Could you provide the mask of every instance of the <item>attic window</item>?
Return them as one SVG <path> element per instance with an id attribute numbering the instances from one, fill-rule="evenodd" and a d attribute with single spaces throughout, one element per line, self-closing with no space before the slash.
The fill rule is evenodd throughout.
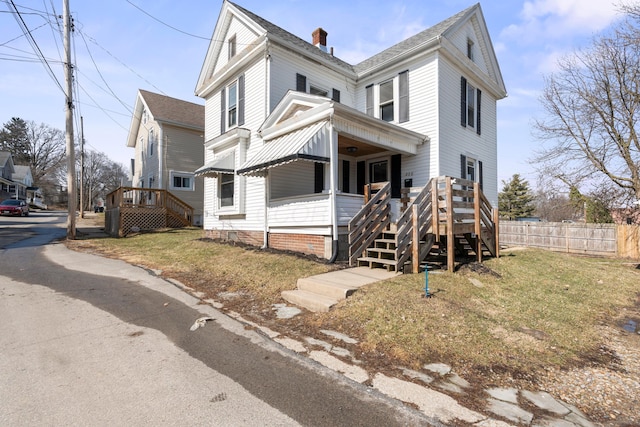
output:
<path id="1" fill-rule="evenodd" d="M 234 34 L 228 41 L 228 59 L 230 59 L 236 55 L 236 37 Z"/>
<path id="2" fill-rule="evenodd" d="M 472 62 L 474 59 L 474 43 L 471 39 L 467 39 L 467 56 Z"/>

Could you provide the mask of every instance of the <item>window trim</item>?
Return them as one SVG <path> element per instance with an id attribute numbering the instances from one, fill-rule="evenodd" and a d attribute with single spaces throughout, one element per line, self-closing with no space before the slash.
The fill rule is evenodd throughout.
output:
<path id="1" fill-rule="evenodd" d="M 237 79 L 232 82 L 226 87 L 226 128 L 228 129 L 232 129 L 238 126 L 238 81 Z M 234 95 L 232 98 L 232 94 Z"/>
<path id="2" fill-rule="evenodd" d="M 478 88 L 470 83 L 468 81 L 464 76 L 461 76 L 460 115 L 461 126 L 467 128 L 475 129 L 477 135 L 481 135 L 481 119 L 482 91 Z M 473 105 L 469 105 L 469 88 L 473 89 Z M 473 122 L 469 124 L 469 114 L 472 113 Z"/>
<path id="3" fill-rule="evenodd" d="M 169 170 L 169 180 L 170 184 L 169 189 L 171 190 L 184 191 L 195 191 L 195 176 L 192 172 Z M 174 178 L 188 178 L 190 183 L 188 187 L 184 186 L 178 186 L 178 187 L 174 185 Z"/>

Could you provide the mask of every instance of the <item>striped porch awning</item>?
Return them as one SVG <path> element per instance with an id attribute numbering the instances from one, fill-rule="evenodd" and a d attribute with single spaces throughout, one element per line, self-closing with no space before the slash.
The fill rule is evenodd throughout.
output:
<path id="1" fill-rule="evenodd" d="M 202 176 L 217 177 L 219 173 L 228 174 L 234 174 L 235 170 L 235 155 L 234 157 L 235 149 L 214 159 L 198 169 L 194 172 L 195 176 Z"/>
<path id="2" fill-rule="evenodd" d="M 268 169 L 296 161 L 301 160 L 326 163 L 330 162 L 329 148 L 329 144 L 324 131 L 328 120 L 323 120 L 275 138 L 266 142 L 263 147 L 242 165 L 237 172 L 240 175 L 257 176 L 265 176 Z"/>

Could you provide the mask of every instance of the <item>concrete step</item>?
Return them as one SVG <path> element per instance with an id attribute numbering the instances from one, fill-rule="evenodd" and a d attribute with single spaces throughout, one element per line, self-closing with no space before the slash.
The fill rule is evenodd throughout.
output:
<path id="1" fill-rule="evenodd" d="M 332 298 L 304 290 L 297 289 L 295 290 L 282 291 L 282 297 L 288 302 L 307 309 L 308 310 L 314 312 L 328 312 L 332 306 L 338 303 L 337 299 Z"/>
<path id="2" fill-rule="evenodd" d="M 338 300 L 345 299 L 357 289 L 352 284 L 344 283 L 340 283 L 334 280 L 324 279 L 314 276 L 311 277 L 298 279 L 297 284 L 298 289 L 314 293 L 331 298 L 337 299 Z"/>

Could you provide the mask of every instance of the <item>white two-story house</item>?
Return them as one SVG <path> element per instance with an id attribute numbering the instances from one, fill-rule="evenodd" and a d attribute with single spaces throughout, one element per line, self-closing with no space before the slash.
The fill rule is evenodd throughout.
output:
<path id="1" fill-rule="evenodd" d="M 309 43 L 232 2 L 224 1 L 196 87 L 196 95 L 205 99 L 205 119 L 204 162 L 195 175 L 204 176 L 204 229 L 209 237 L 241 241 L 260 246 L 297 251 L 327 258 L 342 257 L 348 221 L 361 209 L 365 184 L 390 181 L 394 206 L 392 216 L 398 216 L 401 187 L 422 187 L 434 176 L 452 176 L 479 182 L 489 202 L 497 206 L 497 157 L 496 102 L 507 94 L 479 3 L 355 65 L 339 59 L 327 45 L 327 33 L 320 27 L 313 32 Z"/>

